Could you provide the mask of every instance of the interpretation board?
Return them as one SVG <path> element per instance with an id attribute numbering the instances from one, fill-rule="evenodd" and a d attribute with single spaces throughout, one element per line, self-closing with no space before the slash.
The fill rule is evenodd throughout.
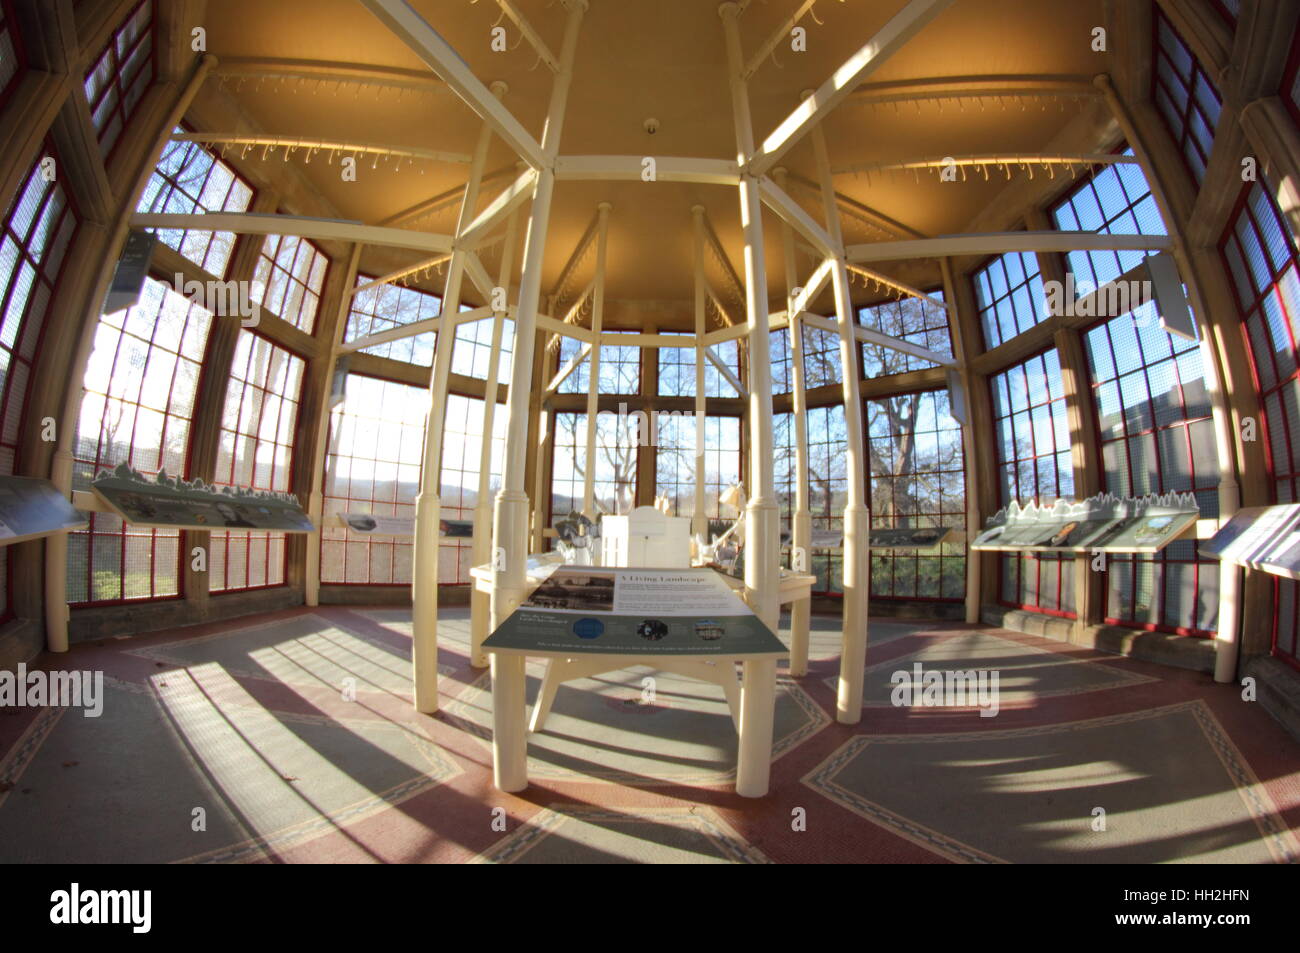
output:
<path id="1" fill-rule="evenodd" d="M 223 529 L 239 531 L 315 532 L 315 527 L 296 499 L 281 494 L 248 492 L 225 493 L 213 488 L 169 479 L 163 473 L 155 483 L 120 467 L 115 472 L 100 475 L 92 484 L 93 493 L 123 520 L 134 525 L 163 528 L 196 529 Z"/>
<path id="2" fill-rule="evenodd" d="M 3 476 L 0 480 L 0 546 L 16 543 L 56 533 L 82 529 L 89 525 L 86 516 L 73 508 L 67 497 L 58 491 L 49 479 Z"/>
<path id="3" fill-rule="evenodd" d="M 785 655 L 789 651 L 737 596 L 720 575 L 711 569 L 666 569 L 600 568 L 564 564 L 555 567 L 534 591 L 484 642 L 484 649 L 529 654 L 537 653 L 700 656 Z"/>
<path id="4" fill-rule="evenodd" d="M 1039 551 L 1073 553 L 1116 552 L 1155 553 L 1193 529 L 1200 514 L 1194 495 L 1169 493 L 1159 497 L 1119 498 L 1104 493 L 1080 502 L 1059 500 L 1050 506 L 1039 507 L 1032 503 L 1022 509 L 1016 502 L 994 516 L 970 544 L 972 551 Z"/>
<path id="5" fill-rule="evenodd" d="M 341 512 L 337 514 L 339 525 L 353 532 L 369 535 L 412 537 L 415 531 L 415 521 L 413 517 L 375 515 L 362 513 Z M 473 538 L 473 520 L 441 519 L 439 536 L 453 538 Z"/>
<path id="6" fill-rule="evenodd" d="M 870 530 L 869 545 L 871 549 L 927 549 L 935 547 L 947 540 L 952 532 L 952 527 L 932 527 L 928 528 L 878 528 Z"/>
<path id="7" fill-rule="evenodd" d="M 1239 509 L 1214 536 L 1200 545 L 1199 555 L 1224 560 L 1279 576 L 1300 579 L 1300 504 L 1285 504 L 1273 506 Z"/>

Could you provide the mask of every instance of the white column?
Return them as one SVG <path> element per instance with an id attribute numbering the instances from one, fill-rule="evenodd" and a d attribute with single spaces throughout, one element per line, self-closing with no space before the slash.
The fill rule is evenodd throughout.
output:
<path id="1" fill-rule="evenodd" d="M 346 333 L 348 315 L 355 299 L 351 292 L 355 288 L 361 245 L 353 243 L 346 267 L 346 276 L 328 362 L 328 370 L 324 376 L 325 388 L 317 422 L 317 433 L 308 501 L 308 515 L 317 529 L 315 533 L 308 535 L 304 587 L 304 601 L 307 606 L 319 606 L 321 544 L 323 536 L 323 479 L 329 449 L 331 410 L 328 401 L 330 389 L 338 359 L 340 345 Z"/>
<path id="2" fill-rule="evenodd" d="M 412 643 L 415 707 L 423 713 L 438 711 L 437 625 L 441 503 L 440 498 L 441 464 L 447 392 L 465 269 L 465 251 L 456 248 L 452 255 L 441 305 L 440 319 L 431 378 L 420 491 L 416 499 L 412 573 L 413 631 Z M 457 236 L 474 220 L 481 178 L 492 133 L 491 127 L 485 124 L 480 131 L 472 158 L 457 225 Z M 504 84 L 494 84 L 494 92 L 499 98 L 505 91 Z"/>
<path id="3" fill-rule="evenodd" d="M 706 286 L 704 268 L 704 206 L 697 204 L 692 206 L 693 231 L 694 323 L 696 342 L 695 353 L 695 441 L 694 458 L 695 478 L 693 504 L 692 534 L 709 542 L 709 523 L 705 508 L 706 459 L 705 450 L 705 417 L 706 411 L 705 388 L 705 352 L 704 337 L 706 333 Z"/>
<path id="4" fill-rule="evenodd" d="M 740 176 L 739 193 L 744 244 L 744 261 L 749 361 L 749 399 L 751 470 L 750 498 L 746 514 L 745 565 L 745 598 L 758 617 L 775 632 L 779 627 L 779 513 L 774 486 L 774 450 L 772 414 L 768 298 L 759 188 L 757 179 L 746 170 Z M 743 164 L 754 154 L 753 131 L 747 92 L 742 76 L 743 65 L 737 20 L 738 4 L 729 1 L 719 7 L 725 36 L 738 156 Z"/>
<path id="5" fill-rule="evenodd" d="M 586 406 L 586 428 L 584 482 L 582 511 L 590 519 L 595 519 L 594 481 L 597 437 L 597 420 L 600 362 L 602 347 L 600 337 L 602 331 L 605 281 L 608 220 L 611 203 L 601 202 L 598 206 L 598 222 L 595 276 L 592 294 L 592 330 L 594 338 L 589 358 L 589 379 Z"/>
<path id="6" fill-rule="evenodd" d="M 808 454 L 806 380 L 802 343 L 802 319 L 794 310 L 794 290 L 798 283 L 793 234 L 789 224 L 782 219 L 780 223 L 786 286 L 789 345 L 791 354 L 793 421 L 795 433 L 795 504 L 792 522 L 791 569 L 800 572 L 811 572 L 811 525 Z M 806 676 L 809 649 L 811 597 L 797 600 L 791 606 L 791 651 L 789 669 L 791 675 L 797 677 Z M 784 169 L 776 169 L 773 178 L 784 189 L 786 176 Z"/>
<path id="7" fill-rule="evenodd" d="M 478 481 L 471 552 L 473 566 L 488 564 L 491 549 L 493 507 L 490 493 L 492 453 L 502 336 L 507 315 L 506 309 L 495 312 L 487 372 Z M 489 632 L 489 595 L 475 583 L 471 588 L 471 665 L 480 668 L 488 666 L 488 659 L 481 647 Z M 498 288 L 509 289 L 518 229 L 518 210 L 509 216 L 498 276 Z"/>
<path id="8" fill-rule="evenodd" d="M 853 725 L 860 720 L 868 632 L 870 551 L 869 544 L 870 520 L 863 493 L 867 480 L 862 401 L 858 385 L 854 313 L 843 246 L 841 229 L 823 129 L 818 125 L 811 132 L 819 174 L 827 230 L 837 250 L 832 279 L 839 331 L 843 398 L 846 422 L 847 451 L 846 456 L 847 496 L 844 517 L 843 568 L 843 628 L 841 662 L 837 696 L 837 721 Z"/>
<path id="9" fill-rule="evenodd" d="M 515 348 L 507 407 L 508 426 L 502 487 L 496 498 L 492 563 L 494 569 L 490 608 L 490 625 L 493 630 L 519 605 L 525 590 L 529 502 L 525 488 L 529 403 L 544 248 L 554 187 L 553 163 L 558 151 L 579 28 L 587 0 L 564 0 L 568 14 L 562 48 L 560 71 L 556 74 L 541 145 L 546 161 L 536 180 L 525 242 L 515 329 Z M 523 656 L 492 655 L 494 782 L 501 791 L 514 792 L 527 787 L 524 703 L 525 662 Z"/>

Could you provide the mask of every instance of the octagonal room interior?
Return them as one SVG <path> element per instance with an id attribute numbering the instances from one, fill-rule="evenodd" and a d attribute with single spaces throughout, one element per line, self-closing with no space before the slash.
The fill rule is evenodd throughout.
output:
<path id="1" fill-rule="evenodd" d="M 1300 5 L 1268 0 L 746 0 L 0 0 L 0 861 L 8 863 L 1293 863 L 1300 848 Z"/>

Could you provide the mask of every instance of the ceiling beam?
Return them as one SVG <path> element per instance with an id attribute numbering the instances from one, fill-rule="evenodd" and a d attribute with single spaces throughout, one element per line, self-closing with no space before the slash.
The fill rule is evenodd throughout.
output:
<path id="1" fill-rule="evenodd" d="M 842 193 L 837 191 L 834 196 L 842 212 L 888 234 L 892 234 L 898 237 L 925 238 L 927 235 L 872 208 Z M 787 182 L 820 196 L 820 185 L 796 173 L 787 171 Z"/>
<path id="2" fill-rule="evenodd" d="M 851 95 L 850 101 L 855 105 L 941 99 L 978 98 L 1062 97 L 1092 99 L 1100 97 L 1101 93 L 1093 84 L 1090 76 L 1071 74 L 990 74 L 981 76 L 963 76 L 920 78 L 860 85 Z"/>
<path id="3" fill-rule="evenodd" d="M 842 248 L 823 227 L 770 178 L 763 176 L 758 179 L 758 187 L 761 200 L 792 227 L 810 241 L 817 250 L 820 258 L 837 257 L 842 253 Z"/>
<path id="4" fill-rule="evenodd" d="M 587 155 L 560 157 L 556 160 L 555 171 L 557 180 L 643 180 L 645 172 L 645 157 L 632 155 Z M 734 185 L 739 184 L 739 167 L 735 161 L 688 157 L 656 156 L 654 160 L 654 179 L 645 181 L 689 182 L 705 184 Z"/>
<path id="5" fill-rule="evenodd" d="M 419 202 L 381 220 L 378 224 L 386 226 L 395 226 L 427 216 L 452 206 L 461 200 L 465 190 L 465 184 L 460 184 Z M 484 174 L 479 181 L 481 186 L 503 178 L 515 171 L 517 163 L 513 163 Z"/>
<path id="6" fill-rule="evenodd" d="M 328 83 L 343 87 L 351 85 L 385 87 L 419 92 L 445 94 L 449 88 L 437 77 L 423 70 L 413 70 L 325 60 L 321 61 L 303 59 L 230 57 L 223 57 L 214 72 L 217 78 L 224 82 L 231 80 L 281 81 L 287 79 L 315 81 L 320 86 Z"/>
<path id="7" fill-rule="evenodd" d="M 765 140 L 750 159 L 749 168 L 755 174 L 761 174 L 770 168 L 818 122 L 854 91 L 864 77 L 880 67 L 888 58 L 950 5 L 953 0 L 910 0 L 907 4 L 878 32 L 843 64 L 810 96 L 799 104 L 790 114 Z"/>
<path id="8" fill-rule="evenodd" d="M 535 169 L 547 164 L 540 145 L 536 140 L 473 73 L 457 52 L 418 14 L 403 0 L 361 0 L 368 10 L 409 46 L 438 76 L 480 116 L 499 137 Z"/>
<path id="9" fill-rule="evenodd" d="M 828 257 L 822 260 L 809 278 L 806 284 L 800 287 L 797 294 L 793 296 L 790 302 L 789 313 L 795 315 L 809 310 L 809 306 L 820 294 L 830 280 L 835 262 L 833 258 Z"/>
<path id="10" fill-rule="evenodd" d="M 496 196 L 456 238 L 457 245 L 469 249 L 478 246 L 490 231 L 506 219 L 514 209 L 533 196 L 534 188 L 538 175 L 537 170 L 530 168 L 522 173 L 509 186 Z"/>
<path id="11" fill-rule="evenodd" d="M 792 30 L 798 22 L 814 5 L 817 0 L 803 0 L 795 12 L 775 31 L 768 38 L 745 64 L 741 74 L 743 79 L 748 80 L 782 41 L 788 39 Z"/>
<path id="12" fill-rule="evenodd" d="M 175 229 L 243 234 L 271 234 L 414 249 L 432 254 L 450 253 L 452 249 L 452 236 L 410 230 L 367 225 L 357 221 L 250 213 L 211 212 L 194 214 L 140 213 L 131 216 L 131 228 Z"/>
<path id="13" fill-rule="evenodd" d="M 998 254 L 1008 252 L 1066 253 L 1072 251 L 1166 250 L 1172 247 L 1170 238 L 1161 235 L 1114 234 L 1053 230 L 951 235 L 922 239 L 852 245 L 845 250 L 849 262 L 860 263 L 918 258 L 936 258 L 972 254 Z"/>
<path id="14" fill-rule="evenodd" d="M 501 9 L 515 24 L 544 63 L 554 72 L 558 73 L 560 68 L 559 62 L 541 37 L 528 21 L 514 6 L 511 0 L 497 0 L 498 5 Z"/>

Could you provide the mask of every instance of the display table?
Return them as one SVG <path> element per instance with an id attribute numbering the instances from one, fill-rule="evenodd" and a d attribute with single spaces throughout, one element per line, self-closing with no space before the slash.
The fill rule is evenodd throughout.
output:
<path id="1" fill-rule="evenodd" d="M 494 772 L 498 788 L 517 791 L 526 787 L 526 657 L 546 658 L 548 668 L 533 712 L 531 729 L 541 731 L 560 683 L 635 666 L 647 666 L 720 686 L 739 734 L 736 793 L 752 798 L 767 794 L 772 748 L 776 663 L 788 650 L 735 595 L 737 581 L 708 569 L 660 570 L 616 569 L 550 565 L 529 572 L 530 591 L 521 606 L 484 642 L 483 649 L 491 656 Z M 814 577 L 791 575 L 787 598 L 805 597 Z M 485 573 L 473 573 L 480 585 Z"/>

